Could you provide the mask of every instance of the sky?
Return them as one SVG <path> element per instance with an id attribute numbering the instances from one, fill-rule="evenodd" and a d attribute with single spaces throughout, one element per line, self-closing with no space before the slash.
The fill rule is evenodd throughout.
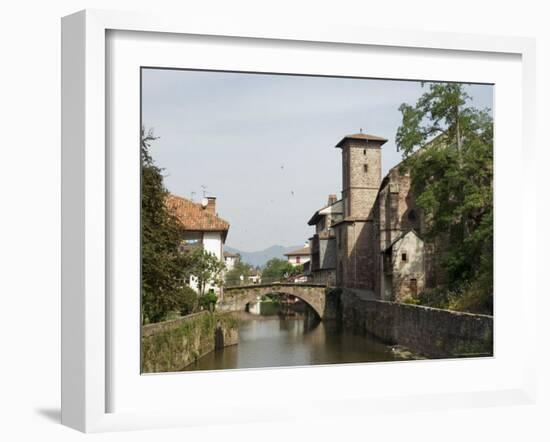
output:
<path id="1" fill-rule="evenodd" d="M 402 119 L 398 108 L 403 103 L 414 104 L 427 88 L 417 81 L 379 80 L 367 79 L 153 69 L 142 69 L 142 124 L 160 138 L 150 148 L 155 163 L 164 169 L 165 185 L 171 193 L 200 202 L 204 194 L 217 197 L 217 214 L 231 224 L 226 244 L 244 251 L 258 251 L 274 245 L 289 246 L 303 244 L 314 232 L 307 222 L 314 212 L 325 205 L 329 194 L 334 193 L 341 197 L 341 150 L 334 147 L 345 135 L 361 131 L 389 139 L 382 147 L 382 176 L 402 158 L 396 148 L 395 136 Z M 475 107 L 492 109 L 493 87 L 489 85 L 465 85 Z"/>

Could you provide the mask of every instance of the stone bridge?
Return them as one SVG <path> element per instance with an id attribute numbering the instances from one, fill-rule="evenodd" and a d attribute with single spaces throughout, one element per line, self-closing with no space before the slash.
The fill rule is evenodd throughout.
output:
<path id="1" fill-rule="evenodd" d="M 292 295 L 300 299 L 310 306 L 317 314 L 321 318 L 325 317 L 326 307 L 326 294 L 327 286 L 321 284 L 293 283 L 278 282 L 278 283 L 263 284 L 229 287 L 224 289 L 223 301 L 218 306 L 219 310 L 232 311 L 244 311 L 248 303 L 268 294 L 285 294 Z"/>

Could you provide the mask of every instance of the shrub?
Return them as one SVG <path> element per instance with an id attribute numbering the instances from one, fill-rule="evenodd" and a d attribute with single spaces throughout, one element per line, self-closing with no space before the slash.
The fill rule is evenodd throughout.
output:
<path id="1" fill-rule="evenodd" d="M 418 294 L 417 299 L 415 300 L 417 304 L 436 308 L 447 309 L 449 306 L 449 298 L 450 294 L 448 289 L 443 287 L 438 288 L 426 289 Z"/>
<path id="2" fill-rule="evenodd" d="M 199 302 L 202 309 L 210 311 L 214 311 L 217 300 L 218 299 L 216 295 L 212 289 L 210 289 L 209 292 L 204 295 L 200 297 Z"/>
<path id="3" fill-rule="evenodd" d="M 452 290 L 444 287 L 439 288 L 427 289 L 420 293 L 416 299 L 406 299 L 402 302 L 427 306 L 437 308 L 481 314 L 493 315 L 493 296 L 492 291 L 487 289 L 486 282 L 480 279 L 477 279 L 473 281 L 464 283 L 456 287 Z"/>
<path id="4" fill-rule="evenodd" d="M 410 296 L 406 296 L 402 301 L 403 303 L 408 304 L 414 305 L 418 305 L 420 304 L 419 300 Z"/>
<path id="5" fill-rule="evenodd" d="M 198 304 L 198 296 L 196 292 L 192 288 L 188 286 L 184 286 L 180 292 L 180 301 L 179 306 L 180 314 L 183 316 L 193 313 L 197 310 Z"/>
<path id="6" fill-rule="evenodd" d="M 464 284 L 454 295 L 450 300 L 448 308 L 455 310 L 481 314 L 493 315 L 493 295 L 492 291 L 487 289 L 485 281 L 479 278 L 470 283 Z"/>

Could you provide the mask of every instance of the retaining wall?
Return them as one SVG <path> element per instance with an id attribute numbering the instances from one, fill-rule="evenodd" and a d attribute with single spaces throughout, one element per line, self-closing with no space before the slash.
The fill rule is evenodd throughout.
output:
<path id="1" fill-rule="evenodd" d="M 142 326 L 141 335 L 141 367 L 142 373 L 164 372 L 179 371 L 211 351 L 228 346 L 238 344 L 239 337 L 237 320 L 227 313 L 213 313 L 205 311 L 182 317 L 174 320 Z"/>
<path id="2" fill-rule="evenodd" d="M 378 300 L 366 299 L 355 293 L 344 290 L 341 297 L 342 319 L 344 325 L 359 333 L 369 333 L 389 344 L 400 344 L 427 357 L 437 358 L 479 356 L 491 356 L 493 352 L 493 316 L 481 315 Z"/>

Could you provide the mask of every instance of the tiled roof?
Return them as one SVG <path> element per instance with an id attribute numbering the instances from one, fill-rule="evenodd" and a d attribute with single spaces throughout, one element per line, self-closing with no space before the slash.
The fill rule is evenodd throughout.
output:
<path id="1" fill-rule="evenodd" d="M 214 214 L 207 211 L 202 205 L 181 197 L 175 195 L 169 194 L 166 199 L 166 205 L 169 211 L 173 213 L 185 230 L 192 231 L 214 231 L 227 232 L 230 226 L 228 222 Z"/>
<path id="2" fill-rule="evenodd" d="M 363 140 L 367 142 L 370 141 L 376 141 L 383 142 L 380 144 L 383 144 L 388 141 L 385 138 L 374 135 L 363 133 L 358 133 L 356 134 L 351 134 L 344 137 L 336 146 L 337 147 L 342 147 L 347 139 L 359 140 Z"/>
<path id="3" fill-rule="evenodd" d="M 310 248 L 308 247 L 304 247 L 299 249 L 298 249 L 288 252 L 283 255 L 287 256 L 304 255 L 310 255 Z"/>

